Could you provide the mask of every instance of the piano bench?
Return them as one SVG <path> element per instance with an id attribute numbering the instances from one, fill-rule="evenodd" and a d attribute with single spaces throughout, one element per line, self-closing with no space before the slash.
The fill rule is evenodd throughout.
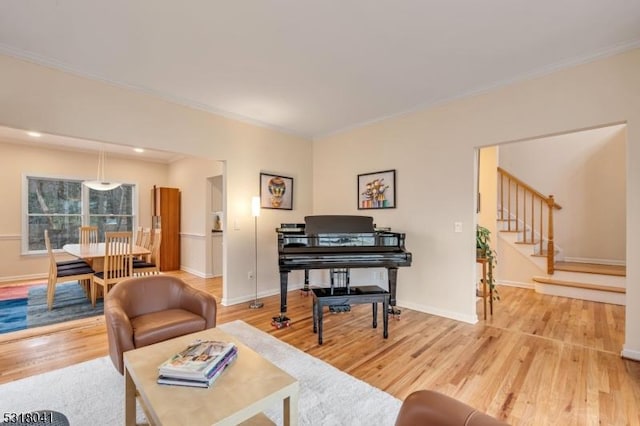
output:
<path id="1" fill-rule="evenodd" d="M 350 287 L 312 288 L 313 302 L 312 308 L 313 320 L 313 331 L 318 334 L 318 344 L 323 344 L 323 307 L 333 305 L 359 304 L 372 303 L 373 322 L 372 323 L 373 328 L 377 328 L 377 304 L 382 302 L 383 308 L 383 337 L 388 339 L 388 322 L 389 292 L 377 286 L 354 286 Z"/>

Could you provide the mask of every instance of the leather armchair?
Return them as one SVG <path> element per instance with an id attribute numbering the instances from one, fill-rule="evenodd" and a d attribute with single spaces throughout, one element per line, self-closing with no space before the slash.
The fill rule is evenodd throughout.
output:
<path id="1" fill-rule="evenodd" d="M 395 426 L 414 426 L 419 425 L 442 426 L 508 426 L 508 424 L 483 413 L 464 403 L 448 396 L 431 390 L 421 390 L 412 393 L 404 400 L 396 420 Z"/>
<path id="2" fill-rule="evenodd" d="M 126 351 L 149 345 L 183 335 L 215 327 L 217 306 L 215 298 L 210 294 L 192 287 L 177 277 L 161 275 L 154 275 L 127 279 L 117 284 L 106 296 L 104 310 L 110 357 L 117 370 L 123 375 L 124 369 L 122 354 Z"/>

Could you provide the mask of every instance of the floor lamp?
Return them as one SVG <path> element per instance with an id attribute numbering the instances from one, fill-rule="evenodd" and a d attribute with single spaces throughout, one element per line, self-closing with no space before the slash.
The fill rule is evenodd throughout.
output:
<path id="1" fill-rule="evenodd" d="M 252 197 L 252 202 L 251 206 L 252 210 L 252 214 L 254 218 L 254 236 L 255 258 L 254 256 L 255 264 L 254 272 L 255 284 L 255 300 L 248 306 L 252 309 L 263 308 L 263 303 L 258 300 L 258 256 L 257 223 L 261 208 L 260 203 L 260 198 L 261 197 L 257 196 Z"/>

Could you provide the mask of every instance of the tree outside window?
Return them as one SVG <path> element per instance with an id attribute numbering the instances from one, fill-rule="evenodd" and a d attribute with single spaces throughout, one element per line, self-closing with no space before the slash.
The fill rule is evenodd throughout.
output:
<path id="1" fill-rule="evenodd" d="M 103 191 L 89 190 L 89 225 L 98 227 L 98 237 L 100 241 L 105 241 L 104 232 L 133 231 L 133 185 L 123 185 L 110 191 Z"/>
<path id="2" fill-rule="evenodd" d="M 23 244 L 27 252 L 37 252 L 46 250 L 44 242 L 44 230 L 48 228 L 53 250 L 60 249 L 66 244 L 79 242 L 79 227 L 85 224 L 99 227 L 99 240 L 104 241 L 104 233 L 114 231 L 132 231 L 134 219 L 134 185 L 124 184 L 117 188 L 109 191 L 96 191 L 83 186 L 82 181 L 70 179 L 27 176 L 27 198 L 26 227 L 27 232 L 23 233 Z"/>

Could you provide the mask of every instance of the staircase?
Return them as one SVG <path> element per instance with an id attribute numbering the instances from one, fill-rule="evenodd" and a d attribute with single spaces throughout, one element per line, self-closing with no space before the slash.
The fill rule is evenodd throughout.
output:
<path id="1" fill-rule="evenodd" d="M 625 266 L 603 265 L 590 263 L 568 262 L 563 260 L 562 249 L 555 244 L 553 236 L 553 216 L 555 211 L 561 209 L 552 196 L 545 196 L 503 169 L 498 168 L 498 227 L 500 240 L 530 259 L 537 273 L 532 276 L 533 288 L 539 293 L 621 305 L 625 305 L 626 285 L 626 270 Z"/>

